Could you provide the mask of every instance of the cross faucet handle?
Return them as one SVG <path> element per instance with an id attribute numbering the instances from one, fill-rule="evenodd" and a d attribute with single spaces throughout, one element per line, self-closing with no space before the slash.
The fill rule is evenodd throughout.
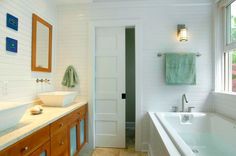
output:
<path id="1" fill-rule="evenodd" d="M 188 107 L 188 112 L 192 112 L 192 109 L 196 108 L 194 107 Z"/>
<path id="2" fill-rule="evenodd" d="M 178 112 L 178 106 L 172 106 L 172 111 L 174 112 Z"/>

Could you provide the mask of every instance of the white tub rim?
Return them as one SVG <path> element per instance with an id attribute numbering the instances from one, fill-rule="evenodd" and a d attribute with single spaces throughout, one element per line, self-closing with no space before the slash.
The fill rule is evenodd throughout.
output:
<path id="1" fill-rule="evenodd" d="M 148 112 L 150 119 L 154 125 L 156 129 L 157 133 L 159 133 L 159 135 L 161 138 L 170 156 L 181 156 L 180 152 L 179 151 L 169 136 L 166 131 L 163 127 L 158 119 L 155 114 L 157 113 L 155 112 Z"/>

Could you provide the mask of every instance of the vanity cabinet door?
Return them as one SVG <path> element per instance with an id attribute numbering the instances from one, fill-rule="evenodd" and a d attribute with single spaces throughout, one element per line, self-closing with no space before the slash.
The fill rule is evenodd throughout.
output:
<path id="1" fill-rule="evenodd" d="M 50 141 L 48 142 L 42 146 L 34 152 L 31 154 L 29 155 L 32 156 L 50 156 L 51 155 L 50 151 L 51 153 L 50 148 L 51 150 L 50 145 Z"/>
<path id="2" fill-rule="evenodd" d="M 87 110 L 86 106 L 83 110 L 82 108 L 80 112 L 79 127 L 79 149 L 82 149 L 85 144 L 87 143 Z"/>
<path id="3" fill-rule="evenodd" d="M 78 154 L 79 150 L 79 127 L 78 120 L 75 120 L 69 127 L 69 149 L 70 153 L 69 151 L 70 155 L 69 153 L 70 156 L 74 156 Z"/>
<path id="4" fill-rule="evenodd" d="M 68 156 L 68 149 L 67 136 L 68 138 L 67 133 L 67 129 L 65 128 L 63 129 L 62 129 L 58 132 L 55 134 L 54 135 L 51 139 L 51 155 L 54 156 Z"/>

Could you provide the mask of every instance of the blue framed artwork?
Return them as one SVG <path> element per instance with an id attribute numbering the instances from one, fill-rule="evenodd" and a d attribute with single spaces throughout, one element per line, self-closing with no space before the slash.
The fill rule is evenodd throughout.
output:
<path id="1" fill-rule="evenodd" d="M 6 40 L 6 49 L 7 51 L 17 53 L 18 47 L 18 41 L 14 39 L 7 37 Z"/>
<path id="2" fill-rule="evenodd" d="M 12 29 L 18 31 L 18 18 L 8 13 L 7 13 L 6 17 L 7 15 L 6 19 L 7 19 L 6 23 L 7 21 L 7 27 Z"/>

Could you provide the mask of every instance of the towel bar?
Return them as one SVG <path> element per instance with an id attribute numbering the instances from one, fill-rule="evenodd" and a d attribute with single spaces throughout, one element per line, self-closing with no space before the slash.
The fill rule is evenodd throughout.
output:
<path id="1" fill-rule="evenodd" d="M 164 53 L 159 53 L 158 52 L 157 57 L 161 57 L 166 54 Z M 202 54 L 200 53 L 196 53 L 197 58 L 198 57 L 202 56 Z"/>

